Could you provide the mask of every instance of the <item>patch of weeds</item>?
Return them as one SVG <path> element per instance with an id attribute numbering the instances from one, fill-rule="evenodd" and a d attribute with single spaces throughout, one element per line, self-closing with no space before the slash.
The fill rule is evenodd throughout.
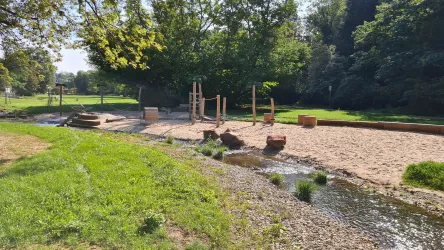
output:
<path id="1" fill-rule="evenodd" d="M 143 224 L 139 229 L 139 231 L 143 234 L 150 234 L 157 230 L 158 229 L 164 224 L 165 220 L 164 216 L 163 215 L 159 213 L 154 213 L 156 212 L 149 210 L 143 222 Z"/>
<path id="2" fill-rule="evenodd" d="M 431 160 L 426 162 L 422 162 L 418 164 L 410 164 L 403 175 L 403 183 L 412 186 L 429 188 L 435 190 L 439 190 L 444 191 L 444 163 L 432 162 Z"/>
<path id="3" fill-rule="evenodd" d="M 185 250 L 208 250 L 209 248 L 202 243 L 198 241 L 194 241 L 194 242 L 186 247 Z"/>
<path id="4" fill-rule="evenodd" d="M 295 181 L 295 183 L 296 189 L 293 194 L 296 197 L 301 201 L 310 202 L 312 197 L 312 193 L 316 190 L 317 186 L 312 182 L 308 180 L 303 180 L 296 183 Z"/>
<path id="5" fill-rule="evenodd" d="M 164 140 L 165 143 L 170 144 L 174 144 L 175 139 L 174 138 L 172 135 L 168 135 Z"/>
<path id="6" fill-rule="evenodd" d="M 257 193 L 259 200 L 263 201 L 264 199 L 264 193 L 262 192 L 258 192 L 260 193 Z"/>
<path id="7" fill-rule="evenodd" d="M 227 151 L 228 148 L 224 146 L 219 145 L 219 144 L 217 141 L 213 140 L 209 140 L 204 143 L 204 144 L 197 146 L 196 145 L 196 150 L 206 156 L 211 156 L 215 159 L 221 160 L 224 156 L 224 152 Z"/>
<path id="8" fill-rule="evenodd" d="M 213 156 L 214 159 L 216 159 L 220 160 L 224 158 L 224 152 L 227 151 L 228 148 L 224 146 L 219 146 L 216 150 L 216 151 Z"/>
<path id="9" fill-rule="evenodd" d="M 324 185 L 327 183 L 328 179 L 327 180 L 328 173 L 324 171 L 316 171 L 310 175 L 312 179 L 313 179 L 315 183 L 319 184 Z"/>
<path id="10" fill-rule="evenodd" d="M 285 177 L 281 174 L 277 173 L 273 173 L 270 177 L 270 179 L 271 183 L 272 183 L 277 186 L 282 186 L 285 180 Z"/>
<path id="11" fill-rule="evenodd" d="M 264 234 L 272 236 L 274 238 L 279 238 L 281 235 L 281 230 L 283 230 L 283 228 L 282 223 L 277 223 L 275 224 L 271 224 L 273 225 L 264 228 Z"/>

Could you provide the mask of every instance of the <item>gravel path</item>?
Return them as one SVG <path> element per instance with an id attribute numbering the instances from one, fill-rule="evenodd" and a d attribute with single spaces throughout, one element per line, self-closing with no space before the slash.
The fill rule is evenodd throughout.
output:
<path id="1" fill-rule="evenodd" d="M 171 134 L 175 138 L 197 140 L 202 138 L 202 131 L 206 129 L 215 129 L 219 134 L 229 128 L 240 134 L 248 146 L 263 149 L 266 145 L 266 135 L 275 134 L 287 135 L 287 145 L 282 153 L 301 158 L 308 158 L 332 169 L 350 173 L 362 179 L 378 184 L 396 186 L 400 184 L 402 174 L 408 164 L 431 160 L 444 162 L 444 136 L 427 134 L 359 128 L 318 126 L 310 129 L 295 125 L 279 124 L 272 126 L 259 123 L 255 126 L 248 122 L 229 121 L 216 129 L 214 124 L 208 123 L 198 123 L 191 125 L 188 121 L 174 120 L 160 121 L 159 123 L 146 126 L 140 125 L 138 120 L 129 119 L 119 122 L 100 125 L 103 129 L 145 133 L 163 136 Z"/>

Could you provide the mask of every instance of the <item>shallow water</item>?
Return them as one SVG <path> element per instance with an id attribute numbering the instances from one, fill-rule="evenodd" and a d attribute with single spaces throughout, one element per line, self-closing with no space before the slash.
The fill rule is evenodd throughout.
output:
<path id="1" fill-rule="evenodd" d="M 312 205 L 326 214 L 333 219 L 349 225 L 365 233 L 374 239 L 382 249 L 444 249 L 444 218 L 432 214 L 423 209 L 389 197 L 367 191 L 358 186 L 341 179 L 329 175 L 329 181 L 327 185 L 319 187 L 314 193 L 312 200 Z M 258 173 L 280 173 L 286 176 L 286 187 L 291 193 L 295 189 L 294 182 L 304 179 L 309 179 L 308 174 L 315 169 L 295 163 L 288 163 L 271 157 L 267 157 L 257 152 L 247 152 L 249 153 L 232 154 L 225 156 L 224 162 L 242 166 L 255 168 Z"/>

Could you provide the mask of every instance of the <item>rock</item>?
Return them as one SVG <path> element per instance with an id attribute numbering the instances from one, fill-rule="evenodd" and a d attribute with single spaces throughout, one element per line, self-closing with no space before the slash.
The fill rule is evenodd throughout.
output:
<path id="1" fill-rule="evenodd" d="M 204 130 L 203 133 L 204 139 L 211 139 L 216 140 L 220 137 L 219 134 L 218 135 L 214 129 L 210 129 L 212 130 Z"/>
<path id="2" fill-rule="evenodd" d="M 228 128 L 225 132 L 220 135 L 220 138 L 223 144 L 227 146 L 231 149 L 239 149 L 240 147 L 245 145 L 245 142 L 239 138 L 239 135 L 233 132 L 229 129 Z"/>
<path id="3" fill-rule="evenodd" d="M 278 135 L 269 135 L 271 136 L 267 136 L 267 141 L 266 139 L 267 146 L 269 146 L 275 149 L 279 149 L 283 148 L 284 145 L 286 145 L 286 136 Z"/>

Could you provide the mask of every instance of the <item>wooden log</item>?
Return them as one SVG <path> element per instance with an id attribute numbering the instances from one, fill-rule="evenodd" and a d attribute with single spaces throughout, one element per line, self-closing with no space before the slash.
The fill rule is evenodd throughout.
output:
<path id="1" fill-rule="evenodd" d="M 303 125 L 303 121 L 305 116 L 310 116 L 307 114 L 298 114 L 298 125 Z"/>
<path id="2" fill-rule="evenodd" d="M 303 119 L 303 126 L 309 127 L 313 127 L 316 126 L 316 117 L 314 116 L 305 116 Z"/>
<path id="3" fill-rule="evenodd" d="M 226 97 L 224 97 L 223 100 L 223 120 L 222 124 L 224 124 L 226 120 Z"/>
<path id="4" fill-rule="evenodd" d="M 220 95 L 217 95 L 216 100 L 217 98 L 217 102 L 216 117 L 216 127 L 219 127 L 220 125 Z"/>
<path id="5" fill-rule="evenodd" d="M 92 126 L 97 126 L 101 124 L 101 121 L 99 120 L 85 120 L 74 118 L 72 118 L 71 123 L 76 125 L 89 126 L 94 127 Z"/>
<path id="6" fill-rule="evenodd" d="M 256 98 L 255 94 L 256 90 L 256 86 L 254 84 L 252 87 L 252 104 L 253 120 L 253 125 L 256 125 Z"/>
<path id="7" fill-rule="evenodd" d="M 205 114 L 204 116 L 205 110 L 205 99 L 204 97 L 201 99 L 202 101 L 201 105 L 200 103 L 201 107 L 201 114 L 202 114 L 201 118 L 201 122 L 205 121 L 204 120 L 204 118 Z"/>
<path id="8" fill-rule="evenodd" d="M 196 122 L 196 82 L 193 82 L 193 88 L 192 105 L 192 124 L 195 124 Z"/>

